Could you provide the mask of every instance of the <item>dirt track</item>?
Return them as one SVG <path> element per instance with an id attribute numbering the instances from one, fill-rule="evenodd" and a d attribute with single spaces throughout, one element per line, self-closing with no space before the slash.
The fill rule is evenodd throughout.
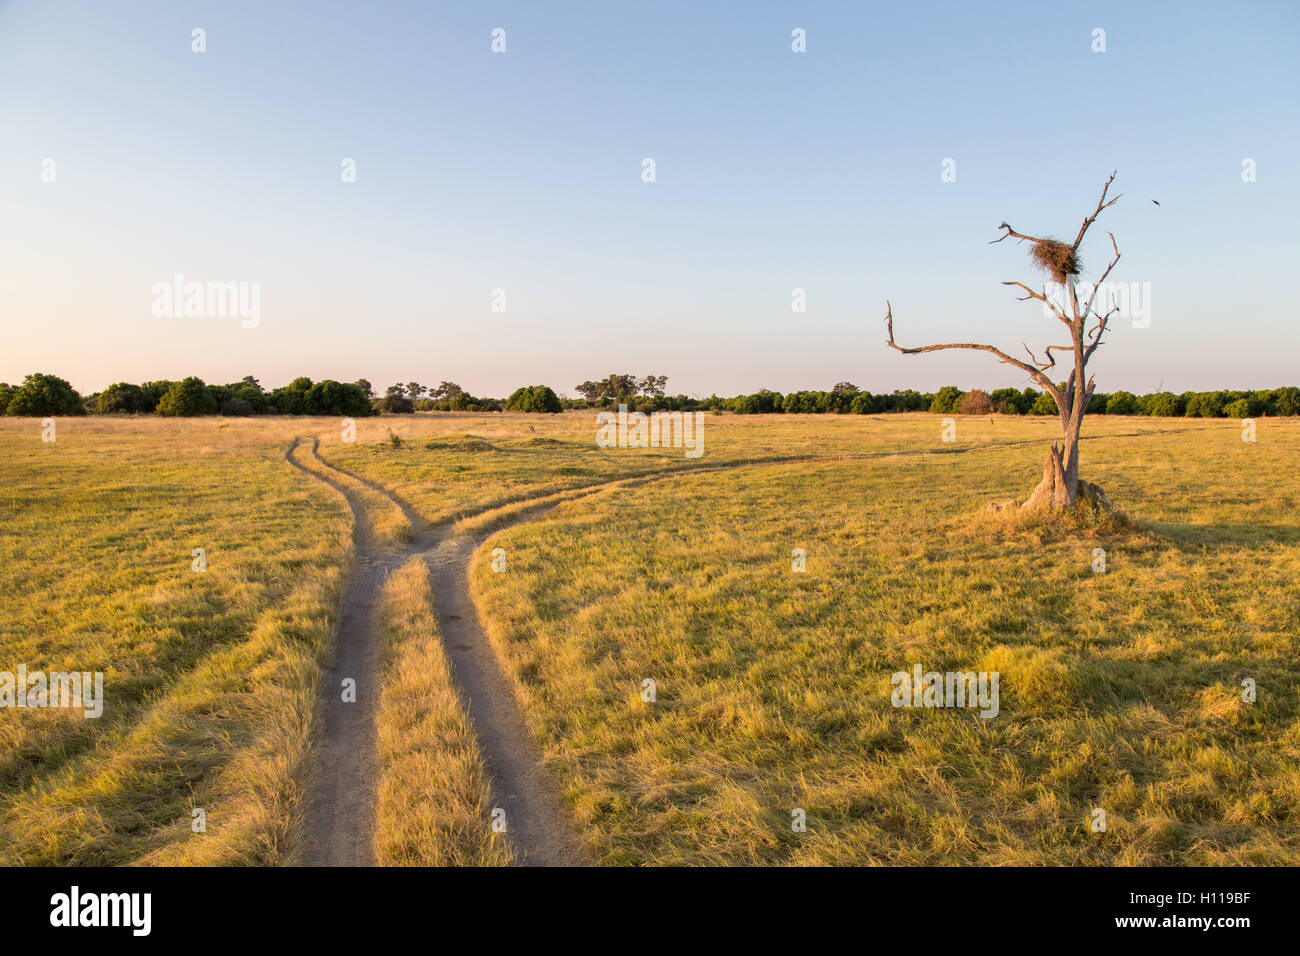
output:
<path id="1" fill-rule="evenodd" d="M 511 687 L 481 625 L 469 591 L 469 563 L 488 532 L 456 535 L 449 524 L 433 528 L 382 487 L 335 468 L 319 457 L 315 441 L 309 451 L 323 475 L 304 467 L 296 458 L 306 446 L 296 441 L 286 454 L 289 463 L 344 495 L 354 515 L 355 566 L 344 593 L 337 644 L 323 678 L 317 731 L 313 739 L 314 767 L 307 783 L 308 799 L 294 857 L 300 865 L 374 865 L 373 826 L 378 768 L 375 720 L 384 640 L 379 613 L 380 595 L 388 575 L 415 554 L 428 564 L 434 595 L 435 611 L 454 680 L 478 740 L 491 783 L 493 805 L 505 810 L 509 838 L 524 865 L 582 865 L 590 862 L 520 713 Z M 360 494 L 341 479 L 345 474 L 400 506 L 415 534 L 413 545 L 387 549 L 375 544 L 372 519 Z M 348 676 L 356 680 L 356 703 L 343 703 L 340 683 Z M 492 529 L 499 530 L 537 513 L 526 501 L 521 511 Z"/>

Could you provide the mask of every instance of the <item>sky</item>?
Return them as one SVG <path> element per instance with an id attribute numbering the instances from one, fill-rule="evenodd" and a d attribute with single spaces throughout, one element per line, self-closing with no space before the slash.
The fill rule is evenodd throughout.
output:
<path id="1" fill-rule="evenodd" d="M 113 383 L 198 376 L 213 384 L 255 375 L 268 388 L 298 377 L 458 383 L 474 394 L 501 397 L 523 384 L 549 384 L 561 393 L 611 372 L 669 375 L 668 392 L 700 395 L 824 388 L 845 380 L 870 390 L 1025 386 L 1026 374 L 977 351 L 903 356 L 885 347 L 885 300 L 891 301 L 899 344 L 984 341 L 1016 354 L 1065 341 L 1060 325 L 1001 281 L 1043 282 L 1018 243 L 990 244 L 1004 220 L 1021 232 L 1072 240 L 1112 170 L 1121 201 L 1103 214 L 1082 248 L 1086 277 L 1105 268 L 1113 232 L 1123 257 L 1111 277 L 1139 296 L 1091 361 L 1099 392 L 1268 387 L 1300 383 L 1296 219 L 1300 209 L 1300 3 L 1196 3 L 592 3 L 0 0 L 0 382 L 49 371 L 88 394 Z M 158 283 L 241 283 L 258 294 L 258 320 L 167 312 Z"/>

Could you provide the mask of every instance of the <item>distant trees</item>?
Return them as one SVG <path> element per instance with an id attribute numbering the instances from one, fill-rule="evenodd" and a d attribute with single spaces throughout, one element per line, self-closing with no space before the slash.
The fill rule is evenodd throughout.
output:
<path id="1" fill-rule="evenodd" d="M 1030 408 L 1030 413 L 1036 415 L 1050 415 L 1059 414 L 1059 410 L 1054 397 L 1048 392 L 1039 393 Z"/>
<path id="2" fill-rule="evenodd" d="M 508 399 L 477 398 L 455 383 L 443 381 L 417 402 L 408 397 L 409 383 L 390 385 L 384 398 L 375 398 L 367 380 L 347 383 L 298 377 L 287 385 L 267 391 L 253 375 L 227 385 L 208 385 L 195 376 L 178 381 L 118 382 L 83 398 L 65 379 L 46 374 L 31 374 L 19 385 L 0 384 L 0 414 L 44 417 L 90 414 L 159 414 L 169 416 L 319 415 L 361 417 L 377 413 L 408 414 L 414 411 L 497 412 L 504 410 L 553 413 L 587 406 L 580 400 L 561 400 L 549 386 L 539 385 L 516 389 Z M 699 399 L 663 394 L 666 376 L 647 376 L 655 379 L 653 386 L 637 381 L 637 395 L 613 396 L 638 410 L 728 410 L 741 414 L 880 414 L 929 411 L 939 414 L 1059 415 L 1054 395 L 1032 389 L 1000 388 L 989 393 L 948 385 L 931 394 L 909 389 L 876 394 L 840 381 L 827 391 L 805 390 L 785 394 L 764 388 L 753 394 Z M 1300 387 L 1286 386 L 1273 389 L 1171 393 L 1163 391 L 1142 395 L 1123 390 L 1090 394 L 1088 414 L 1246 418 L 1300 415 Z M 608 400 L 609 388 L 632 376 L 611 376 L 597 384 L 595 403 Z"/>
<path id="3" fill-rule="evenodd" d="M 1121 390 L 1106 396 L 1105 402 L 1099 403 L 1099 408 L 1089 410 L 1099 413 L 1114 415 L 1132 415 L 1138 413 L 1138 401 L 1137 396 L 1130 392 Z"/>
<path id="4" fill-rule="evenodd" d="M 1020 390 L 1013 388 L 1001 388 L 995 390 L 991 393 L 990 398 L 994 406 L 994 411 L 1000 414 L 1028 414 L 1032 407 L 1038 394 L 1033 388 L 1027 388 Z"/>
<path id="5" fill-rule="evenodd" d="M 977 389 L 964 393 L 957 403 L 956 410 L 962 415 L 987 415 L 993 412 L 994 408 L 991 396 L 985 391 Z"/>
<path id="6" fill-rule="evenodd" d="M 161 380 L 159 381 L 145 382 L 140 386 L 141 394 L 144 404 L 142 411 L 146 413 L 154 413 L 160 400 L 173 383 L 169 381 Z"/>
<path id="7" fill-rule="evenodd" d="M 1179 417 L 1183 415 L 1184 407 L 1179 397 L 1167 392 L 1162 392 L 1145 398 L 1145 413 L 1152 416 L 1169 417 Z"/>
<path id="8" fill-rule="evenodd" d="M 375 404 L 375 408 L 378 412 L 388 414 L 409 414 L 414 412 L 414 403 L 400 391 L 393 391 L 400 386 L 395 386 L 389 388 L 385 396 Z"/>
<path id="9" fill-rule="evenodd" d="M 26 375 L 21 386 L 15 387 L 0 383 L 0 399 L 5 414 L 16 416 L 30 416 L 37 417 L 81 415 L 85 413 L 81 397 L 66 380 L 43 372 Z"/>
<path id="10" fill-rule="evenodd" d="M 964 393 L 954 386 L 943 386 L 936 394 L 929 408 L 930 413 L 947 415 L 956 411 L 956 407 Z"/>
<path id="11" fill-rule="evenodd" d="M 140 413 L 145 411 L 145 398 L 141 389 L 138 385 L 126 383 L 115 383 L 97 395 L 95 409 L 97 414 Z"/>
<path id="12" fill-rule="evenodd" d="M 663 397 L 668 379 L 667 376 L 648 375 L 639 383 L 639 389 L 643 395 L 654 397 Z"/>
<path id="13" fill-rule="evenodd" d="M 933 394 L 901 389 L 892 393 L 804 391 L 785 394 L 766 390 L 716 401 L 717 406 L 742 414 L 817 413 L 877 414 L 928 410 L 936 414 L 988 414 L 966 411 L 961 404 L 968 394 L 982 393 L 978 389 L 967 392 L 955 386 L 945 386 Z M 1300 387 L 1288 386 L 1270 390 L 1169 393 L 1159 392 L 1139 396 L 1127 391 L 1092 394 L 1089 414 L 1140 415 L 1166 417 L 1263 417 L 1300 415 Z M 987 394 L 994 413 L 1009 415 L 1056 415 L 1060 413 L 1052 394 L 1031 389 L 1002 388 Z"/>
<path id="14" fill-rule="evenodd" d="M 218 401 L 199 378 L 191 376 L 172 384 L 157 404 L 157 414 L 170 417 L 187 417 L 200 415 L 215 414 L 218 410 Z"/>
<path id="15" fill-rule="evenodd" d="M 564 410 L 558 397 L 550 387 L 543 385 L 520 387 L 512 393 L 505 403 L 505 410 L 514 411 L 544 413 L 559 413 Z"/>
<path id="16" fill-rule="evenodd" d="M 626 373 L 611 373 L 602 380 L 594 381 L 587 381 L 575 386 L 575 390 L 589 403 L 624 401 L 639 394 L 648 397 L 663 398 L 668 380 L 668 376 L 648 375 L 641 379 Z"/>

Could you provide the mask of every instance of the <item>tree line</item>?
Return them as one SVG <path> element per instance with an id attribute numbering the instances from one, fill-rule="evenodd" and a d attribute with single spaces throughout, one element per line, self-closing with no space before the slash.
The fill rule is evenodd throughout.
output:
<path id="1" fill-rule="evenodd" d="M 827 413 L 870 414 L 923 411 L 946 415 L 950 414 L 1059 415 L 1053 395 L 1030 388 L 1003 388 L 988 392 L 978 389 L 967 391 L 947 385 L 932 393 L 903 390 L 874 394 L 849 383 L 839 383 L 829 391 L 801 391 L 784 394 L 766 390 L 721 401 L 723 407 L 740 414 L 785 413 Z M 1140 415 L 1163 417 L 1221 417 L 1244 418 L 1300 415 L 1300 388 L 1288 386 L 1265 390 L 1224 390 L 1177 393 L 1162 391 L 1140 395 L 1122 390 L 1109 393 L 1095 392 L 1088 398 L 1087 414 Z"/>
<path id="2" fill-rule="evenodd" d="M 666 394 L 667 376 L 612 375 L 577 387 L 581 399 L 560 398 L 548 385 L 522 386 L 505 399 L 477 398 L 450 381 L 430 389 L 415 382 L 393 384 L 380 397 L 365 378 L 349 383 L 300 377 L 282 387 L 266 390 L 253 375 L 226 385 L 209 385 L 193 376 L 177 381 L 118 383 L 83 397 L 64 378 L 37 372 L 15 386 L 0 382 L 0 414 L 41 417 L 92 414 L 156 414 L 164 416 L 317 415 L 363 417 L 375 414 L 408 414 L 417 411 L 445 411 L 557 413 L 567 408 L 603 408 L 623 404 L 636 411 L 729 411 L 741 414 L 877 414 L 926 411 L 937 414 L 1058 415 L 1052 394 L 1032 389 L 1001 388 L 990 392 L 947 385 L 932 393 L 909 389 L 877 394 L 842 381 L 828 391 L 806 390 L 784 393 L 764 389 L 744 396 L 698 398 Z M 1141 395 L 1126 391 L 1091 394 L 1087 408 L 1088 414 L 1250 418 L 1300 415 L 1300 388 L 1289 386 L 1264 390 L 1225 390 L 1177 393 L 1162 391 Z"/>
<path id="3" fill-rule="evenodd" d="M 559 397 L 545 385 L 520 387 L 506 400 L 476 398 L 455 383 L 445 382 L 430 390 L 416 382 L 393 384 L 379 397 L 368 380 L 362 379 L 349 383 L 300 377 L 281 387 L 267 390 L 251 375 L 231 384 L 210 385 L 193 376 L 177 381 L 160 380 L 142 383 L 115 383 L 103 390 L 82 397 L 67 380 L 47 373 L 32 373 L 19 386 L 0 382 L 0 414 L 34 417 L 123 414 L 155 414 L 168 417 L 284 415 L 317 415 L 359 417 L 427 411 L 514 411 L 558 413 L 564 409 Z"/>

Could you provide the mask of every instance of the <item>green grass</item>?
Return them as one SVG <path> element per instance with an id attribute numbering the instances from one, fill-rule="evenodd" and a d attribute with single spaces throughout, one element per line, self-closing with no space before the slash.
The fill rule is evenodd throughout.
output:
<path id="1" fill-rule="evenodd" d="M 285 464 L 289 423 L 61 420 L 56 443 L 43 444 L 35 422 L 0 421 L 0 669 L 104 671 L 106 705 L 100 720 L 65 710 L 0 709 L 0 860 L 31 864 L 278 863 L 300 795 L 297 781 L 306 749 L 320 655 L 330 642 L 350 541 L 350 519 L 342 500 Z M 192 571 L 192 548 L 206 549 L 207 572 Z M 206 833 L 192 832 L 193 808 L 206 810 Z"/>
<path id="2" fill-rule="evenodd" d="M 1127 512 L 1128 522 L 1098 527 L 985 514 L 983 505 L 1027 493 L 1057 427 L 1050 418 L 958 418 L 958 441 L 943 444 L 937 416 L 708 416 L 702 459 L 674 450 L 597 449 L 593 413 L 557 415 L 420 415 L 358 421 L 358 442 L 343 444 L 338 420 L 60 420 L 57 444 L 43 444 L 37 421 L 0 420 L 0 669 L 104 670 L 107 706 L 99 721 L 62 711 L 0 709 L 0 859 L 22 863 L 281 863 L 299 810 L 320 662 L 329 649 L 350 554 L 351 514 L 338 494 L 288 466 L 283 454 L 296 436 L 320 436 L 323 458 L 395 493 L 430 521 L 489 528 L 523 507 L 475 519 L 477 511 L 548 494 L 556 507 L 493 536 L 477 555 L 472 585 L 529 722 L 597 860 L 618 863 L 1293 863 L 1300 861 L 1300 615 L 1295 584 L 1300 567 L 1300 422 L 1260 420 L 1256 444 L 1242 443 L 1237 421 L 1094 418 L 1085 423 L 1081 470 Z M 481 824 L 487 783 L 441 653 L 426 581 L 414 563 L 395 575 L 385 596 L 389 645 L 378 725 L 381 766 L 375 849 L 385 863 L 509 863 Z M 918 663 L 932 670 L 996 670 L 1001 676 L 1000 716 L 891 707 L 890 675 Z M 381 545 L 409 542 L 411 527 L 381 496 L 349 481 L 370 510 Z M 509 551 L 507 574 L 488 571 L 493 547 Z M 807 549 L 807 573 L 791 571 L 791 549 Z M 207 573 L 190 570 L 194 547 L 207 549 Z M 1242 678 L 1258 682 L 1258 702 L 1241 701 Z M 192 833 L 190 811 L 207 811 L 207 833 Z M 1107 550 L 1107 574 L 1090 570 L 1095 547 Z M 1106 810 L 1106 832 L 1089 829 L 1092 808 Z M 791 831 L 793 809 L 806 810 L 807 832 Z M 640 700 L 645 677 L 657 681 L 657 701 Z"/>
<path id="3" fill-rule="evenodd" d="M 985 516 L 983 504 L 1026 492 L 1041 468 L 1042 447 L 977 443 L 905 457 L 871 457 L 891 447 L 865 425 L 833 423 L 856 460 L 758 467 L 661 483 L 563 505 L 545 518 L 494 536 L 479 554 L 474 582 L 499 652 L 507 659 L 537 735 L 605 863 L 1295 863 L 1300 857 L 1300 642 L 1295 583 L 1300 564 L 1299 422 L 1264 423 L 1257 445 L 1242 444 L 1237 423 L 1097 419 L 1083 450 L 1083 475 L 1101 483 L 1132 518 L 1132 527 L 1109 534 Z M 919 662 L 927 669 L 999 671 L 1002 714 L 986 722 L 968 712 L 894 709 L 889 675 Z M 489 574 L 487 553 L 496 546 L 510 552 L 509 574 Z M 906 415 L 886 428 L 938 429 L 934 418 Z M 1258 703 L 1240 701 L 1242 678 L 1258 681 Z M 807 549 L 808 573 L 792 573 L 790 551 Z M 1090 570 L 1094 547 L 1108 551 L 1107 574 Z M 657 702 L 641 702 L 640 681 L 657 681 Z M 1088 827 L 1095 806 L 1108 814 L 1104 834 Z M 1000 430 L 1032 434 L 1032 423 L 998 421 Z M 807 812 L 807 832 L 790 829 L 795 807 Z"/>

